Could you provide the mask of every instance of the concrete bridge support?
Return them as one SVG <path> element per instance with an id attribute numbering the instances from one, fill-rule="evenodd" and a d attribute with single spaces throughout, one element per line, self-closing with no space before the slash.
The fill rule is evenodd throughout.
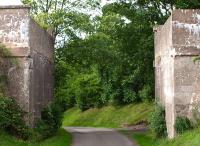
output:
<path id="1" fill-rule="evenodd" d="M 157 100 L 160 103 L 165 107 L 166 112 L 166 116 L 167 130 L 169 138 L 174 138 L 176 134 L 174 127 L 175 121 L 177 116 L 186 116 L 191 119 L 193 119 L 194 110 L 200 108 L 198 107 L 200 99 L 200 63 L 192 61 L 195 57 L 200 55 L 200 10 L 175 10 L 164 25 L 155 27 L 155 73 L 156 79 L 155 92 Z"/>
<path id="2" fill-rule="evenodd" d="M 53 76 L 54 69 L 53 56 L 54 49 L 53 39 L 50 34 L 49 34 L 38 25 L 29 15 L 29 7 L 17 5 L 15 6 L 0 6 L 0 42 L 7 47 L 9 52 L 3 57 L 4 62 L 7 62 L 6 67 L 4 67 L 4 71 L 8 78 L 8 89 L 7 91 L 9 96 L 14 97 L 21 106 L 28 114 L 27 121 L 30 126 L 34 126 L 36 120 L 40 118 L 40 113 L 42 108 L 52 101 L 53 97 L 53 85 L 54 81 Z M 5 60 L 15 59 L 15 63 L 11 63 Z"/>

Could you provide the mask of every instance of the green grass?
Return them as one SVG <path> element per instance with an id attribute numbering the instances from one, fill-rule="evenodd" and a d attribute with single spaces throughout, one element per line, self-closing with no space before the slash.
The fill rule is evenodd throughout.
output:
<path id="1" fill-rule="evenodd" d="M 174 139 L 172 140 L 162 139 L 158 139 L 154 138 L 152 134 L 148 133 L 132 133 L 132 138 L 141 146 L 200 146 L 200 128 L 197 129 L 185 132 L 184 134 L 178 136 Z"/>
<path id="2" fill-rule="evenodd" d="M 19 140 L 4 133 L 5 132 L 0 132 L 0 146 L 70 146 L 72 139 L 71 135 L 68 133 L 63 129 L 61 129 L 55 136 L 51 138 L 46 140 L 39 143 L 37 143 L 25 142 L 21 140 Z"/>
<path id="3" fill-rule="evenodd" d="M 152 135 L 149 133 L 134 133 L 132 136 L 134 140 L 136 140 L 137 143 L 141 146 L 158 146 L 158 142 L 159 144 L 158 140 L 154 139 Z"/>
<path id="4" fill-rule="evenodd" d="M 160 144 L 160 146 L 170 146 L 168 145 L 173 146 L 200 146 L 200 128 L 197 128 L 197 129 L 189 131 L 179 136 L 173 140 L 169 141 L 170 140 L 166 141 L 162 141 Z"/>
<path id="5" fill-rule="evenodd" d="M 139 104 L 135 104 L 131 105 L 114 107 L 115 106 L 110 106 L 104 107 L 100 109 L 94 108 L 95 109 L 90 109 L 84 112 L 82 112 L 77 108 L 73 108 L 65 112 L 63 124 L 63 126 L 76 126 L 95 127 L 100 127 L 117 128 L 122 127 L 123 124 L 129 124 L 127 125 L 135 124 L 141 121 L 146 121 L 149 115 L 149 114 L 153 109 L 153 104 L 146 103 L 143 103 Z"/>
<path id="6" fill-rule="evenodd" d="M 160 145 L 162 140 L 163 139 L 158 139 L 154 137 L 152 133 L 148 132 L 130 132 L 129 130 L 128 134 L 126 132 L 126 135 L 129 135 L 129 137 L 130 137 L 140 145 L 141 146 L 163 146 L 161 145 Z"/>

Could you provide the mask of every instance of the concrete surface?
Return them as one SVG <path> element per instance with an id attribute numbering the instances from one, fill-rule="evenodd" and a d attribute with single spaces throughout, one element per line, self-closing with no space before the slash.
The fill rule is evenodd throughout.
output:
<path id="1" fill-rule="evenodd" d="M 66 127 L 65 129 L 72 134 L 73 138 L 73 142 L 72 146 L 138 146 L 138 145 L 133 143 L 130 139 L 123 135 L 113 129 L 99 128 L 92 128 L 74 127 Z"/>
<path id="2" fill-rule="evenodd" d="M 176 132 L 174 128 L 176 117 L 181 116 L 185 116 L 191 119 L 191 120 L 195 120 L 193 116 L 195 111 L 200 117 L 200 66 L 200 62 L 193 62 L 194 57 L 199 56 L 200 54 L 200 10 L 191 10 L 173 10 L 172 14 L 164 25 L 155 27 L 155 59 L 154 63 L 155 69 L 155 94 L 157 101 L 165 107 L 166 114 L 166 118 L 167 130 L 169 138 L 173 138 L 176 136 Z"/>
<path id="3" fill-rule="evenodd" d="M 30 8 L 26 6 L 8 6 L 0 6 L 0 43 L 4 45 L 8 49 L 8 53 L 0 59 L 4 62 L 5 66 L 0 66 L 0 75 L 5 75 L 7 78 L 7 95 L 15 98 L 24 111 L 28 113 L 26 119 L 28 125 L 34 126 L 36 122 L 41 116 L 41 110 L 46 106 L 53 100 L 54 72 L 54 40 L 48 32 L 40 27 L 29 15 Z M 14 59 L 15 63 L 8 61 Z"/>

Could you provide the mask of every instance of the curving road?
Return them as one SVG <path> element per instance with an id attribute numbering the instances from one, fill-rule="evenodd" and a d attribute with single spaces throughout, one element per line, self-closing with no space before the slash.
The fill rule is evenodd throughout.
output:
<path id="1" fill-rule="evenodd" d="M 73 142 L 72 146 L 139 146 L 135 144 L 125 136 L 112 129 L 100 128 L 91 128 L 73 127 L 66 127 L 65 129 L 72 134 L 73 138 Z"/>

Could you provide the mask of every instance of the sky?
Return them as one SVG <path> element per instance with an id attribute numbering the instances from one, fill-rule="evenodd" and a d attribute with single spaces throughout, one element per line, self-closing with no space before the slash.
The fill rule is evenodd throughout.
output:
<path id="1" fill-rule="evenodd" d="M 0 4 L 1 6 L 12 5 L 22 5 L 21 0 L 0 0 Z M 105 5 L 105 4 L 113 2 L 115 0 L 101 0 L 101 5 Z"/>

